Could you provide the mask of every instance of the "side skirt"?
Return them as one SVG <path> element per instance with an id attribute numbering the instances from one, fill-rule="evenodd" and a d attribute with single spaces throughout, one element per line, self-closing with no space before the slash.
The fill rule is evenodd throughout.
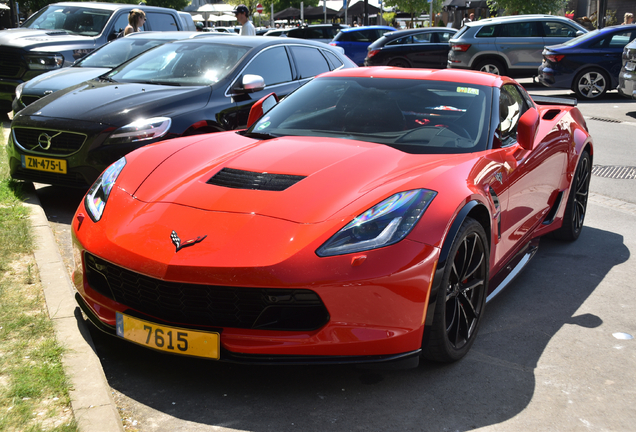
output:
<path id="1" fill-rule="evenodd" d="M 497 295 L 515 279 L 526 265 L 527 265 L 538 249 L 539 239 L 537 238 L 531 241 L 501 270 L 491 279 L 490 283 L 495 287 L 487 297 L 486 302 L 490 301 Z"/>

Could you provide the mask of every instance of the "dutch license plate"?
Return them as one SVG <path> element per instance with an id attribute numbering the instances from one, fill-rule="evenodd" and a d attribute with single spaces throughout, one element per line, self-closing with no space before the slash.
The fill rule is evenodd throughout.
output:
<path id="1" fill-rule="evenodd" d="M 628 71 L 634 71 L 636 68 L 636 62 L 632 62 L 630 61 L 626 63 L 625 68 Z"/>
<path id="2" fill-rule="evenodd" d="M 208 358 L 218 360 L 220 356 L 220 334 L 215 332 L 206 332 L 160 325 L 116 312 L 116 331 L 118 336 L 141 345 L 162 351 L 178 354 Z"/>
<path id="3" fill-rule="evenodd" d="M 35 170 L 58 173 L 65 174 L 67 173 L 67 164 L 66 160 L 60 159 L 55 159 L 22 155 L 22 166 L 25 168 Z"/>

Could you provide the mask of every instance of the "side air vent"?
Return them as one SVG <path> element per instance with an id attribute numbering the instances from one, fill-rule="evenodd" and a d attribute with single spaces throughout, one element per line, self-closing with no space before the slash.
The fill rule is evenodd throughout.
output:
<path id="1" fill-rule="evenodd" d="M 543 119 L 546 120 L 553 120 L 561 111 L 562 110 L 556 109 L 552 109 L 543 114 Z"/>
<path id="2" fill-rule="evenodd" d="M 224 168 L 206 182 L 209 184 L 230 188 L 272 191 L 282 191 L 293 185 L 304 178 L 306 176 L 263 173 L 228 168 Z"/>

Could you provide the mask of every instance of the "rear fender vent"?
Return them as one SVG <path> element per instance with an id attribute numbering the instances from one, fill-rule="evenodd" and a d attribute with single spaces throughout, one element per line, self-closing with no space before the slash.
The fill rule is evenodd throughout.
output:
<path id="1" fill-rule="evenodd" d="M 543 118 L 545 120 L 552 120 L 562 111 L 558 109 L 551 109 L 544 113 Z"/>
<path id="2" fill-rule="evenodd" d="M 207 181 L 208 184 L 231 188 L 272 191 L 282 191 L 293 185 L 307 176 L 279 174 L 263 173 L 242 170 L 229 168 L 224 168 Z"/>

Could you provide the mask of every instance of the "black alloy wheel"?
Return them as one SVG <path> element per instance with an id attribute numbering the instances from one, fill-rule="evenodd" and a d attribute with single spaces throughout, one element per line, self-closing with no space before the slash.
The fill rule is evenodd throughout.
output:
<path id="1" fill-rule="evenodd" d="M 475 219 L 467 218 L 457 234 L 450 251 L 443 275 L 443 279 L 437 297 L 433 322 L 428 343 L 423 347 L 424 357 L 431 360 L 443 362 L 451 362 L 459 360 L 468 352 L 474 341 L 484 312 L 487 292 L 489 269 L 489 249 L 484 229 Z"/>
<path id="2" fill-rule="evenodd" d="M 588 151 L 583 151 L 579 160 L 575 174 L 572 183 L 561 228 L 554 232 L 554 237 L 560 240 L 571 241 L 578 239 L 582 230 L 586 213 L 589 194 L 589 187 L 591 176 L 591 159 Z"/>

